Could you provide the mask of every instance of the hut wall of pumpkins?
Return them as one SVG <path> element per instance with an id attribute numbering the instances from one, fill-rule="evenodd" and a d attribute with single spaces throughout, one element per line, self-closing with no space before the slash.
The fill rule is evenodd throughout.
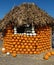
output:
<path id="1" fill-rule="evenodd" d="M 13 29 L 10 27 L 7 28 L 7 30 L 6 34 L 4 38 L 4 42 L 3 47 L 5 48 L 6 52 L 10 52 L 12 55 L 12 53 L 21 54 L 41 54 L 39 53 L 43 52 L 47 50 L 50 50 L 51 48 L 51 27 L 47 26 L 43 27 L 42 27 L 38 29 L 36 29 L 37 33 L 36 31 L 36 35 L 30 35 L 22 34 L 24 35 L 20 34 L 13 34 Z"/>

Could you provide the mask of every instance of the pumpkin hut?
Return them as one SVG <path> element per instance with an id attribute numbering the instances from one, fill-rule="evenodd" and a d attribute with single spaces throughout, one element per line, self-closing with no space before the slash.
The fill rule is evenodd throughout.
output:
<path id="1" fill-rule="evenodd" d="M 3 51 L 7 53 L 8 52 L 12 54 L 15 54 L 13 53 L 17 54 L 21 53 L 19 54 L 38 54 L 47 50 L 50 50 L 52 47 L 52 27 L 54 23 L 54 19 L 41 9 L 36 5 L 33 3 L 24 3 L 26 4 L 22 4 L 18 6 L 16 6 L 7 14 L 6 15 L 2 20 L 0 24 L 0 30 L 2 30 L 3 36 L 3 48 L 5 48 L 5 51 Z"/>

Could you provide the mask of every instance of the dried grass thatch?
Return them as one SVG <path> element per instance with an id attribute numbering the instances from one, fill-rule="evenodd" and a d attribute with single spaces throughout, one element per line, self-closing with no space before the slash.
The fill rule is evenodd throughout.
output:
<path id="1" fill-rule="evenodd" d="M 26 3 L 19 6 L 16 6 L 3 18 L 1 23 L 0 24 L 0 29 L 4 30 L 8 24 L 12 24 L 14 27 L 14 25 L 17 26 L 21 26 L 21 25 L 34 23 L 34 25 L 41 26 L 47 25 L 51 25 L 54 24 L 54 20 L 53 22 L 54 19 L 41 9 L 36 5 L 32 3 Z"/>

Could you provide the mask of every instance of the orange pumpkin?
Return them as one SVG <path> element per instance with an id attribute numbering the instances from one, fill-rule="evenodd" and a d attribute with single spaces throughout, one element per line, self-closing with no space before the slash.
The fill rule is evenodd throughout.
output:
<path id="1" fill-rule="evenodd" d="M 16 52 L 20 51 L 18 50 L 20 49 L 16 48 Z"/>
<path id="2" fill-rule="evenodd" d="M 16 39 L 15 35 L 13 38 Z"/>
<path id="3" fill-rule="evenodd" d="M 23 43 L 27 41 L 23 40 L 22 40 Z"/>
<path id="4" fill-rule="evenodd" d="M 33 54 L 32 50 L 31 52 L 30 50 L 29 54 Z"/>
<path id="5" fill-rule="evenodd" d="M 26 46 L 23 45 L 20 47 L 24 48 Z"/>
<path id="6" fill-rule="evenodd" d="M 16 49 L 14 48 L 10 49 L 13 51 Z"/>
<path id="7" fill-rule="evenodd" d="M 35 40 L 32 36 L 32 41 L 34 41 Z"/>
<path id="8" fill-rule="evenodd" d="M 13 39 L 10 41 L 14 42 L 16 40 Z"/>
<path id="9" fill-rule="evenodd" d="M 16 49 L 18 47 L 16 43 L 15 46 Z"/>
<path id="10" fill-rule="evenodd" d="M 13 45 L 17 44 L 15 43 L 17 42 L 12 42 Z"/>
<path id="11" fill-rule="evenodd" d="M 17 53 L 15 49 L 13 52 L 13 53 Z"/>
<path id="12" fill-rule="evenodd" d="M 51 51 L 51 55 L 54 55 L 54 51 Z"/>
<path id="13" fill-rule="evenodd" d="M 34 51 L 36 50 L 32 48 L 33 53 Z"/>
<path id="14" fill-rule="evenodd" d="M 26 50 L 30 52 L 30 49 L 29 48 Z"/>
<path id="15" fill-rule="evenodd" d="M 16 38 L 19 39 L 19 37 Z"/>
<path id="16" fill-rule="evenodd" d="M 32 53 L 37 54 L 37 52 L 35 51 Z"/>
<path id="17" fill-rule="evenodd" d="M 10 53 L 12 53 L 12 50 L 9 50 Z"/>
<path id="18" fill-rule="evenodd" d="M 27 43 L 24 43 L 24 45 L 27 45 Z"/>
<path id="19" fill-rule="evenodd" d="M 22 48 L 20 48 L 19 50 L 21 53 L 22 49 Z"/>
<path id="20" fill-rule="evenodd" d="M 31 49 L 34 47 L 32 45 L 28 47 Z"/>
<path id="21" fill-rule="evenodd" d="M 30 53 L 27 51 L 23 53 L 28 54 Z"/>
<path id="22" fill-rule="evenodd" d="M 26 50 L 27 49 L 23 49 L 24 53 Z"/>
<path id="23" fill-rule="evenodd" d="M 45 55 L 51 56 L 51 52 L 49 52 Z"/>
<path id="24" fill-rule="evenodd" d="M 27 37 L 23 38 L 26 40 L 27 40 Z"/>
<path id="25" fill-rule="evenodd" d="M 21 45 L 18 45 L 18 48 L 21 48 Z"/>
<path id="26" fill-rule="evenodd" d="M 48 54 L 47 56 L 46 54 L 44 57 L 45 60 L 48 60 L 49 58 Z"/>
<path id="27" fill-rule="evenodd" d="M 28 42 L 32 43 L 34 41 L 31 40 Z"/>
<path id="28" fill-rule="evenodd" d="M 40 51 L 37 51 L 36 54 L 40 54 Z"/>
<path id="29" fill-rule="evenodd" d="M 16 53 L 12 53 L 12 56 L 15 57 L 18 55 Z"/>
<path id="30" fill-rule="evenodd" d="M 23 54 L 26 52 L 22 51 L 19 53 Z"/>
<path id="31" fill-rule="evenodd" d="M 27 50 L 29 46 L 27 44 L 26 46 Z"/>

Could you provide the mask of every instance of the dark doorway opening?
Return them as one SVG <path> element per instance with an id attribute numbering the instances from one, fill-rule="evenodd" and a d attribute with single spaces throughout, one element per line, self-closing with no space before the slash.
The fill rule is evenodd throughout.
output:
<path id="1" fill-rule="evenodd" d="M 17 27 L 17 33 L 24 33 L 25 30 L 25 26 L 19 26 L 21 27 Z"/>

